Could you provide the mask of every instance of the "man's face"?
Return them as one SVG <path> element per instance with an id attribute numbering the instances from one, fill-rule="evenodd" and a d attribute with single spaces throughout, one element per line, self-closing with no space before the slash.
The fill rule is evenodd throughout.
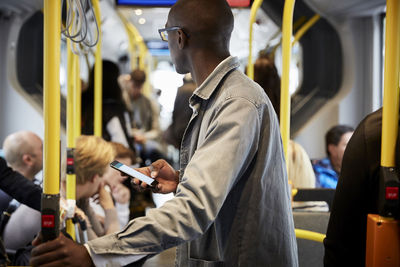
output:
<path id="1" fill-rule="evenodd" d="M 142 88 L 141 86 L 137 86 L 133 81 L 131 78 L 129 81 L 129 90 L 128 92 L 131 98 L 134 99 L 138 98 L 142 93 Z"/>
<path id="2" fill-rule="evenodd" d="M 330 150 L 330 154 L 331 158 L 335 159 L 336 161 L 341 163 L 343 159 L 344 152 L 349 141 L 353 133 L 354 132 L 347 132 L 341 136 L 341 138 L 338 144 L 336 145 L 329 145 L 331 146 Z"/>
<path id="3" fill-rule="evenodd" d="M 32 158 L 33 163 L 32 168 L 34 173 L 36 173 L 43 169 L 43 143 L 41 139 L 37 137 L 35 137 L 32 141 L 32 150 L 30 154 L 30 155 Z"/>
<path id="4" fill-rule="evenodd" d="M 189 72 L 185 70 L 183 56 L 182 51 L 179 47 L 178 40 L 178 32 L 176 31 L 169 31 L 168 34 L 168 45 L 170 53 L 171 59 L 175 67 L 177 72 L 181 74 L 185 74 Z M 171 12 L 168 17 L 168 20 L 165 26 L 166 28 L 176 26 L 180 26 L 178 25 L 174 25 L 174 23 L 172 19 L 171 18 Z"/>

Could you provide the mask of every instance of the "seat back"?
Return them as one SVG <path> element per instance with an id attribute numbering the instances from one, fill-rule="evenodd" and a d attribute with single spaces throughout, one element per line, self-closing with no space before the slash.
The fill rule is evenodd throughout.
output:
<path id="1" fill-rule="evenodd" d="M 297 238 L 298 251 L 299 265 L 301 267 L 311 267 L 315 266 L 318 267 L 323 266 L 324 248 L 323 243 L 321 243 L 314 241 L 302 239 Z M 293 211 L 294 220 L 295 228 L 317 232 L 322 234 L 326 234 L 327 227 L 329 220 L 330 213 L 326 212 L 299 212 Z"/>

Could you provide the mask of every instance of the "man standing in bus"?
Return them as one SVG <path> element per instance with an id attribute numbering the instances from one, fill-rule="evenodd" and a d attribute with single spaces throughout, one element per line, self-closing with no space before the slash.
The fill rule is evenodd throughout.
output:
<path id="1" fill-rule="evenodd" d="M 61 235 L 54 240 L 40 245 L 32 251 L 31 265 L 36 266 L 51 262 L 55 265 L 86 266 L 122 266 L 149 257 L 171 247 L 178 246 L 175 266 L 298 266 L 296 241 L 290 202 L 290 194 L 278 122 L 275 112 L 263 89 L 238 70 L 239 61 L 229 54 L 230 37 L 233 27 L 233 15 L 226 0 L 179 0 L 170 10 L 165 29 L 159 30 L 163 40 L 167 41 L 177 72 L 182 74 L 190 72 L 198 87 L 190 99 L 190 104 L 194 112 L 183 137 L 180 159 L 180 171 L 176 171 L 163 160 L 156 161 L 152 166 L 140 169 L 143 173 L 154 176 L 159 183 L 156 191 L 163 193 L 175 192 L 175 197 L 159 208 L 150 210 L 145 216 L 130 221 L 124 230 L 89 242 L 84 246 L 79 245 Z"/>

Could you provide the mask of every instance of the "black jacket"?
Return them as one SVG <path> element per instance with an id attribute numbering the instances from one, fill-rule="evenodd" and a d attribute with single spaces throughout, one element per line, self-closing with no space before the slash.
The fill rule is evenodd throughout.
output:
<path id="1" fill-rule="evenodd" d="M 355 131 L 347 146 L 344 154 L 341 172 L 338 182 L 335 195 L 326 237 L 324 241 L 325 249 L 324 266 L 365 266 L 366 242 L 367 214 L 378 214 L 379 173 L 380 169 L 381 147 L 382 115 L 382 108 L 366 117 L 360 124 Z M 400 166 L 399 159 L 399 142 L 396 147 L 396 166 Z"/>
<path id="2" fill-rule="evenodd" d="M 42 188 L 29 180 L 23 176 L 19 173 L 14 171 L 8 167 L 5 160 L 0 157 L 0 189 L 21 203 L 39 211 L 41 207 L 41 200 Z"/>

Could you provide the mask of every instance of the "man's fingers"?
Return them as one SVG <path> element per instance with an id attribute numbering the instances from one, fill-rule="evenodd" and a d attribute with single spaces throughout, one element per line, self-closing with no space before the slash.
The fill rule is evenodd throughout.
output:
<path id="1" fill-rule="evenodd" d="M 157 177 L 159 172 L 164 165 L 165 167 L 165 161 L 163 160 L 158 160 L 154 162 L 150 165 L 151 177 L 153 178 Z"/>
<path id="2" fill-rule="evenodd" d="M 64 245 L 67 238 L 61 233 L 60 233 L 59 237 L 58 237 L 55 239 L 44 243 L 32 249 L 32 253 L 31 251 L 32 256 L 39 255 L 52 251 Z"/>
<path id="3" fill-rule="evenodd" d="M 31 263 L 32 266 L 50 267 L 55 267 L 64 266 L 68 265 L 62 260 L 59 260 L 57 261 L 45 264 L 41 264 L 35 265 Z"/>
<path id="4" fill-rule="evenodd" d="M 131 181 L 131 184 L 134 189 L 139 192 L 142 192 L 146 189 L 144 188 L 139 184 L 141 183 L 140 180 L 139 180 L 135 178 L 134 177 Z"/>
<path id="5" fill-rule="evenodd" d="M 162 191 L 162 186 L 159 182 L 153 189 L 152 187 L 152 191 L 155 193 L 161 193 Z"/>
<path id="6" fill-rule="evenodd" d="M 34 246 L 37 246 L 43 242 L 43 240 L 41 232 L 40 233 L 37 237 L 36 235 L 35 239 L 32 241 L 32 245 Z"/>
<path id="7" fill-rule="evenodd" d="M 38 256 L 34 256 L 32 252 L 32 256 L 30 260 L 30 265 L 35 266 L 62 266 L 66 264 L 61 264 L 62 258 L 65 257 L 64 253 L 57 251 L 51 251 L 53 252 L 46 253 Z"/>

